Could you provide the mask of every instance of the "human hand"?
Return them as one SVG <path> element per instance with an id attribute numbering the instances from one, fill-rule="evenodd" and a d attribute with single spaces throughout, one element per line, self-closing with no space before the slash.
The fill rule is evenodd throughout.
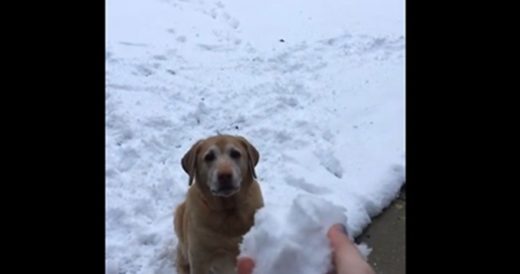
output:
<path id="1" fill-rule="evenodd" d="M 329 273 L 344 274 L 376 274 L 370 266 L 363 258 L 361 254 L 355 245 L 348 237 L 344 226 L 340 224 L 336 224 L 331 227 L 327 233 L 331 246 L 333 254 L 333 260 L 334 270 Z M 254 261 L 248 257 L 242 257 L 238 259 L 237 268 L 238 274 L 252 274 L 254 267 Z"/>

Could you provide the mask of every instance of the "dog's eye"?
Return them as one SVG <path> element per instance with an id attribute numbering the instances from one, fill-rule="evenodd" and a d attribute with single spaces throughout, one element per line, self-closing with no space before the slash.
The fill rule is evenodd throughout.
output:
<path id="1" fill-rule="evenodd" d="M 205 161 L 210 162 L 214 160 L 215 158 L 215 156 L 213 152 L 209 152 L 204 158 Z"/>
<path id="2" fill-rule="evenodd" d="M 240 158 L 241 154 L 236 150 L 231 150 L 230 153 L 230 157 L 234 159 L 236 159 Z"/>

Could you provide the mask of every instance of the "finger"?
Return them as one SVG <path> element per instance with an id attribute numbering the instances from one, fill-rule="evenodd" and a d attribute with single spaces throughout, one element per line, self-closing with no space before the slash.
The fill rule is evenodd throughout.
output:
<path id="1" fill-rule="evenodd" d="M 351 245 L 351 241 L 348 237 L 346 230 L 344 226 L 340 224 L 334 224 L 329 230 L 327 234 L 327 235 L 334 250 L 341 249 L 342 249 Z"/>
<path id="2" fill-rule="evenodd" d="M 348 236 L 345 227 L 341 225 L 333 225 L 329 230 L 327 234 L 331 244 L 333 251 L 333 264 L 336 268 L 338 272 L 336 272 L 342 274 L 353 273 L 374 273 L 370 266 L 366 262 L 363 258 L 359 250 Z"/>
<path id="3" fill-rule="evenodd" d="M 352 241 L 348 236 L 346 230 L 344 226 L 340 224 L 335 224 L 328 231 L 327 235 L 330 241 L 332 247 L 334 259 L 342 258 L 340 262 L 348 262 L 362 257 L 360 252 Z M 339 264 L 338 260 L 335 260 L 336 264 Z"/>
<path id="4" fill-rule="evenodd" d="M 251 274 L 253 271 L 254 266 L 254 262 L 251 258 L 247 257 L 243 257 L 238 259 L 237 268 L 238 274 Z"/>

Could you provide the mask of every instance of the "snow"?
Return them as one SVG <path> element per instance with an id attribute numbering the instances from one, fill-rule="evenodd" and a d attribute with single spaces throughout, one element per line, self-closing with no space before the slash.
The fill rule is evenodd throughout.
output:
<path id="1" fill-rule="evenodd" d="M 377 214 L 394 199 L 405 179 L 404 88 L 404 0 L 302 1 L 267 1 L 108 0 L 106 7 L 106 273 L 175 273 L 175 248 L 177 240 L 173 230 L 173 210 L 186 196 L 188 178 L 180 166 L 180 159 L 196 140 L 219 133 L 245 136 L 260 151 L 260 160 L 256 169 L 266 205 L 256 218 L 262 218 L 245 238 L 255 238 L 253 231 L 266 230 L 268 225 L 287 226 L 288 240 L 280 243 L 279 249 L 301 237 L 320 245 L 324 239 L 305 232 L 303 223 L 287 221 L 297 205 L 305 201 L 316 206 L 299 213 L 317 218 L 312 221 L 321 225 L 320 232 L 329 224 L 318 218 L 333 218 L 333 208 L 344 208 L 345 223 L 350 234 L 356 237 L 371 221 L 371 217 Z M 312 214 L 324 204 L 330 206 L 327 214 Z M 302 267 L 309 270 L 319 266 L 315 264 Z M 249 252 L 263 253 L 251 247 Z M 303 249 L 299 256 L 309 256 Z M 293 233 L 300 228 L 301 236 Z"/>
<path id="2" fill-rule="evenodd" d="M 275 274 L 290 273 L 310 274 L 327 273 L 331 268 L 331 255 L 330 244 L 326 236 L 328 230 L 334 223 L 346 223 L 345 209 L 318 198 L 306 195 L 299 195 L 294 201 L 286 215 L 281 214 L 277 211 L 270 211 L 267 207 L 259 210 L 255 216 L 255 225 L 244 238 L 241 248 L 241 256 L 247 256 L 255 259 L 255 266 L 254 273 L 271 273 Z"/>

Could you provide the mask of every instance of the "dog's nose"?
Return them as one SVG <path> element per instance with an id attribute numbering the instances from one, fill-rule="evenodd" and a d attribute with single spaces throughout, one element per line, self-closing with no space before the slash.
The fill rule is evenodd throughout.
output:
<path id="1" fill-rule="evenodd" d="M 228 187 L 232 187 L 232 174 L 230 173 L 221 173 L 219 174 L 218 175 L 218 180 L 220 187 L 226 188 Z"/>

